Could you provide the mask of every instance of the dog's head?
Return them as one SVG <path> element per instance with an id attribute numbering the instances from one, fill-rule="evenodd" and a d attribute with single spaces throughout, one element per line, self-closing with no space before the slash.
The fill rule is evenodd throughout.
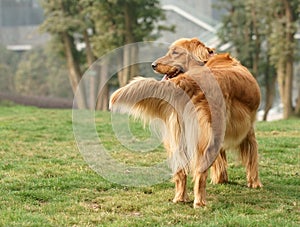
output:
<path id="1" fill-rule="evenodd" d="M 208 61 L 209 58 L 215 54 L 214 49 L 207 47 L 201 42 L 196 38 L 188 39 L 184 38 L 176 41 L 170 46 L 168 53 L 164 56 L 158 59 L 152 63 L 152 67 L 154 71 L 161 74 L 165 74 L 165 79 L 169 79 L 173 78 L 177 76 L 181 73 L 187 72 L 187 66 L 191 59 L 191 58 L 196 61 L 204 63 Z"/>

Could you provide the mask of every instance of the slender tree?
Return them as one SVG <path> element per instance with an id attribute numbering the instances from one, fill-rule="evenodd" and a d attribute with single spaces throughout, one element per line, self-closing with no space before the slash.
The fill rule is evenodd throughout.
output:
<path id="1" fill-rule="evenodd" d="M 275 84 L 276 78 L 279 85 L 281 100 L 284 105 L 284 118 L 288 118 L 292 112 L 292 92 L 292 81 L 295 43 L 294 35 L 296 30 L 296 22 L 298 18 L 296 3 L 299 0 L 269 0 L 265 1 L 253 0 L 220 0 L 221 6 L 227 9 L 228 13 L 223 17 L 223 25 L 219 33 L 220 38 L 225 42 L 229 42 L 233 44 L 236 54 L 240 61 L 249 68 L 260 83 L 265 86 L 265 108 L 264 121 L 267 117 L 267 114 L 271 107 L 275 96 Z"/>
<path id="2" fill-rule="evenodd" d="M 53 0 L 51 1 L 42 1 L 46 19 L 41 27 L 43 31 L 49 32 L 58 42 L 63 44 L 63 53 L 67 61 L 69 76 L 73 91 L 75 92 L 82 77 L 82 72 L 94 62 L 96 58 L 101 56 L 108 51 L 121 46 L 145 40 L 152 40 L 156 38 L 160 29 L 167 29 L 169 28 L 157 26 L 157 22 L 164 18 L 164 12 L 160 9 L 158 0 L 80 0 L 76 1 L 70 0 Z M 107 66 L 100 63 L 94 71 L 95 76 L 91 76 L 88 84 L 80 93 L 78 106 L 84 108 L 88 107 L 93 108 L 96 101 L 96 91 L 99 87 L 103 87 L 101 95 L 98 96 L 96 108 L 107 109 L 108 103 L 108 87 L 104 83 L 107 79 Z M 138 69 L 136 65 L 135 66 L 138 50 L 134 47 L 130 49 L 127 45 L 119 62 L 120 66 L 129 66 L 120 71 L 118 77 L 121 86 L 127 83 L 130 77 L 138 74 Z M 83 52 L 76 49 L 76 43 L 85 43 L 85 48 Z"/>
<path id="3" fill-rule="evenodd" d="M 297 30 L 297 22 L 299 18 L 299 0 L 279 0 L 273 1 L 269 0 L 271 10 L 268 16 L 273 18 L 271 25 L 272 31 L 267 40 L 270 42 L 271 47 L 269 52 L 272 64 L 276 67 L 279 89 L 281 100 L 283 104 L 284 110 L 283 114 L 285 119 L 289 118 L 293 114 L 292 97 L 293 69 L 293 66 L 295 58 L 296 41 L 294 37 Z"/>
<path id="4" fill-rule="evenodd" d="M 74 40 L 74 34 L 78 29 L 83 27 L 83 23 L 78 17 L 78 11 L 76 1 L 74 5 L 74 1 L 70 0 L 54 0 L 50 1 L 42 1 L 42 5 L 44 9 L 45 16 L 46 18 L 44 22 L 41 26 L 42 31 L 45 31 L 51 34 L 59 42 L 63 43 L 63 52 L 66 59 L 69 73 L 69 78 L 73 92 L 74 94 L 79 88 L 78 95 L 78 102 L 77 104 L 79 108 L 86 108 L 87 104 L 86 103 L 84 91 L 82 85 L 80 88 L 78 86 L 80 81 L 82 77 L 82 72 L 80 66 L 79 54 L 76 48 Z"/>
<path id="5" fill-rule="evenodd" d="M 158 22 L 165 19 L 164 11 L 160 7 L 158 0 L 112 0 L 110 1 L 102 1 L 97 8 L 95 7 L 93 12 L 93 16 L 95 23 L 95 28 L 97 36 L 93 38 L 93 44 L 95 48 L 96 55 L 100 56 L 108 50 L 111 50 L 118 47 L 138 42 L 143 41 L 155 40 L 159 35 L 159 30 L 166 30 L 173 31 L 175 27 L 171 26 L 167 27 L 159 26 Z M 128 45 L 123 48 L 123 54 L 120 58 L 118 63 L 123 70 L 118 73 L 119 85 L 123 86 L 134 76 L 138 75 L 139 70 L 137 65 L 135 64 L 138 57 L 138 51 L 135 45 Z"/>
<path id="6" fill-rule="evenodd" d="M 266 35 L 270 29 L 267 25 L 268 24 L 263 14 L 264 10 L 264 3 L 257 0 L 247 0 L 243 1 L 239 0 L 221 0 L 219 7 L 226 8 L 228 13 L 223 18 L 223 24 L 218 34 L 223 43 L 231 43 L 233 47 L 232 54 L 236 56 L 252 73 L 260 83 L 265 87 L 264 114 L 263 119 L 266 120 L 268 112 L 272 106 L 275 94 L 275 78 L 276 76 L 270 62 L 267 52 L 269 45 L 264 40 L 266 39 Z"/>

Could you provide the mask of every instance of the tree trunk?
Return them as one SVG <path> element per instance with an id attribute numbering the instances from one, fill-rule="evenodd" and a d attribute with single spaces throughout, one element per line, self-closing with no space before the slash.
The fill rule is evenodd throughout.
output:
<path id="1" fill-rule="evenodd" d="M 86 57 L 88 65 L 90 66 L 94 63 L 96 59 L 93 53 L 90 42 L 87 30 L 84 30 L 83 33 L 84 40 L 86 47 L 85 46 L 86 53 Z"/>
<path id="2" fill-rule="evenodd" d="M 293 72 L 293 60 L 289 59 L 288 60 L 286 64 L 286 71 L 285 69 L 286 74 L 285 78 L 284 89 L 285 94 L 284 97 L 283 104 L 285 108 L 284 109 L 283 115 L 284 119 L 288 119 L 292 115 L 293 111 L 292 102 L 292 90 Z"/>
<path id="3" fill-rule="evenodd" d="M 251 8 L 251 14 L 253 26 L 253 28 L 255 36 L 255 49 L 253 59 L 253 68 L 252 66 L 253 73 L 255 78 L 258 78 L 258 71 L 260 59 L 261 39 L 257 20 L 257 13 L 255 7 L 252 7 L 254 6 L 254 2 L 251 3 L 253 3 Z"/>
<path id="4" fill-rule="evenodd" d="M 97 101 L 96 109 L 99 110 L 105 111 L 108 110 L 109 91 L 109 87 L 107 82 L 108 76 L 108 63 L 107 61 L 103 61 L 100 67 L 100 79 L 98 96 Z"/>
<path id="5" fill-rule="evenodd" d="M 278 62 L 277 66 L 278 78 L 278 82 L 281 99 L 283 106 L 283 118 L 285 119 L 289 118 L 292 114 L 293 110 L 292 105 L 292 90 L 293 72 L 294 50 L 295 45 L 293 24 L 294 20 L 290 0 L 280 0 L 283 4 L 283 10 L 284 14 L 279 16 L 277 19 L 281 24 L 282 33 L 283 35 L 280 41 L 284 43 L 283 49 L 280 51 L 283 53 Z"/>
<path id="6" fill-rule="evenodd" d="M 295 110 L 295 114 L 300 117 L 300 84 L 298 84 L 298 94 L 296 102 Z"/>
<path id="7" fill-rule="evenodd" d="M 130 78 L 130 69 L 131 63 L 130 46 L 126 45 L 124 46 L 123 57 L 123 62 L 122 73 L 122 77 L 120 82 L 120 86 L 122 87 L 126 85 L 128 82 Z"/>
<path id="8" fill-rule="evenodd" d="M 266 75 L 266 87 L 265 102 L 265 106 L 264 110 L 263 121 L 266 121 L 267 119 L 268 114 L 270 109 L 272 108 L 275 96 L 275 86 L 276 76 L 272 75 Z"/>
<path id="9" fill-rule="evenodd" d="M 285 95 L 284 89 L 285 77 L 284 67 L 284 63 L 280 62 L 277 65 L 276 69 L 277 79 L 279 91 L 280 96 L 281 100 L 282 104 L 283 103 L 285 99 L 284 95 Z"/>
<path id="10" fill-rule="evenodd" d="M 286 32 L 285 37 L 285 44 L 287 48 L 287 52 L 285 60 L 285 72 L 284 93 L 285 93 L 283 99 L 284 111 L 283 115 L 284 119 L 285 119 L 289 118 L 292 114 L 293 111 L 292 106 L 292 92 L 293 70 L 293 65 L 294 57 L 293 59 L 294 52 L 293 54 L 294 44 L 294 32 L 292 28 L 293 20 L 293 15 L 290 1 L 288 0 L 283 0 L 284 5 L 285 9 L 285 14 L 286 24 L 285 28 Z"/>
<path id="11" fill-rule="evenodd" d="M 265 73 L 265 84 L 266 88 L 265 101 L 265 106 L 264 110 L 263 121 L 266 121 L 270 109 L 272 108 L 275 96 L 275 92 L 276 90 L 275 86 L 276 82 L 276 76 L 274 68 L 270 65 L 270 60 L 268 55 L 267 57 Z"/>
<path id="12" fill-rule="evenodd" d="M 283 104 L 283 117 L 284 119 L 288 119 L 292 114 L 292 80 L 293 76 L 292 75 L 293 71 L 292 68 L 293 66 L 291 62 L 288 62 L 284 64 L 279 64 L 277 67 L 278 82 L 280 95 L 282 104 Z"/>
<path id="13" fill-rule="evenodd" d="M 94 69 L 95 70 L 89 69 L 92 70 L 94 74 L 92 75 L 88 75 L 89 77 L 89 109 L 93 110 L 95 108 L 96 104 L 96 89 L 98 82 L 98 70 Z M 87 62 L 89 67 L 93 66 L 92 65 L 96 60 L 96 59 L 92 51 L 92 50 L 87 30 L 84 30 L 83 33 L 84 40 L 86 47 L 85 46 L 86 56 Z M 97 75 L 94 75 L 95 74 Z"/>
<path id="14" fill-rule="evenodd" d="M 137 45 L 133 45 L 135 44 L 131 45 L 125 45 L 123 51 L 123 56 L 122 61 L 123 59 L 123 65 L 122 69 L 118 74 L 119 83 L 120 87 L 121 87 L 125 86 L 128 82 L 128 81 L 134 77 L 139 75 L 138 58 L 138 49 Z"/>
<path id="15" fill-rule="evenodd" d="M 80 81 L 81 77 L 81 73 L 78 62 L 77 63 L 74 57 L 72 52 L 73 48 L 75 48 L 71 38 L 69 34 L 66 31 L 62 32 L 62 36 L 64 47 L 65 54 L 66 56 L 69 74 L 69 78 L 74 95 L 77 91 L 76 101 L 78 102 L 76 103 L 78 108 L 82 109 L 86 108 L 86 102 L 84 92 L 84 86 L 82 86 L 78 87 Z M 78 92 L 77 89 L 77 87 L 78 88 Z"/>
<path id="16" fill-rule="evenodd" d="M 135 17 L 133 10 L 133 9 L 127 1 L 125 2 L 124 3 L 124 11 L 125 29 L 125 44 L 135 43 L 135 40 L 133 32 L 133 25 L 135 25 L 136 24 Z"/>
<path id="17" fill-rule="evenodd" d="M 136 23 L 135 13 L 134 15 L 133 9 L 128 2 L 124 2 L 124 6 L 125 34 L 125 44 L 123 52 L 123 65 L 122 69 L 118 74 L 119 84 L 121 87 L 126 85 L 131 78 L 137 75 L 138 75 L 137 54 L 138 53 L 137 46 L 133 44 L 133 43 L 135 43 L 135 38 L 133 32 L 133 27 Z M 134 45 L 128 45 L 128 44 L 132 44 Z"/>
<path id="18" fill-rule="evenodd" d="M 132 45 L 130 49 L 131 49 L 131 59 L 130 74 L 130 78 L 128 79 L 132 79 L 134 77 L 139 76 L 139 72 L 138 57 L 138 47 L 135 43 L 134 45 Z"/>

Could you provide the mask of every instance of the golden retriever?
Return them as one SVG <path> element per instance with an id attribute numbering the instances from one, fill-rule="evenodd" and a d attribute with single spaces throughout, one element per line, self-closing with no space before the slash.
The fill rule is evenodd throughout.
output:
<path id="1" fill-rule="evenodd" d="M 169 154 L 171 167 L 174 174 L 175 190 L 175 196 L 172 202 L 183 202 L 188 200 L 186 187 L 187 175 L 190 170 L 193 174 L 194 188 L 194 208 L 204 206 L 206 202 L 206 182 L 209 168 L 212 164 L 211 175 L 212 183 L 222 183 L 228 181 L 226 168 L 227 164 L 225 150 L 232 149 L 238 149 L 243 163 L 246 167 L 248 186 L 254 188 L 262 186 L 258 176 L 258 162 L 257 143 L 255 137 L 253 125 L 255 121 L 257 109 L 260 103 L 260 91 L 256 81 L 248 70 L 228 54 L 214 54 L 212 50 L 196 39 L 181 39 L 174 42 L 165 56 L 156 60 L 152 65 L 156 72 L 166 74 L 163 81 L 146 78 L 138 78 L 113 93 L 110 100 L 110 107 L 114 110 L 119 109 L 147 121 L 157 118 L 162 119 L 166 126 L 163 138 L 165 147 Z"/>

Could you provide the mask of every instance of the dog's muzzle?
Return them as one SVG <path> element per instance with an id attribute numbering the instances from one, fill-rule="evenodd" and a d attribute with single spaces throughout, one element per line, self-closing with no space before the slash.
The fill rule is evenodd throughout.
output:
<path id="1" fill-rule="evenodd" d="M 158 63 L 154 62 L 151 64 L 152 69 L 155 70 L 157 66 L 157 64 Z"/>

